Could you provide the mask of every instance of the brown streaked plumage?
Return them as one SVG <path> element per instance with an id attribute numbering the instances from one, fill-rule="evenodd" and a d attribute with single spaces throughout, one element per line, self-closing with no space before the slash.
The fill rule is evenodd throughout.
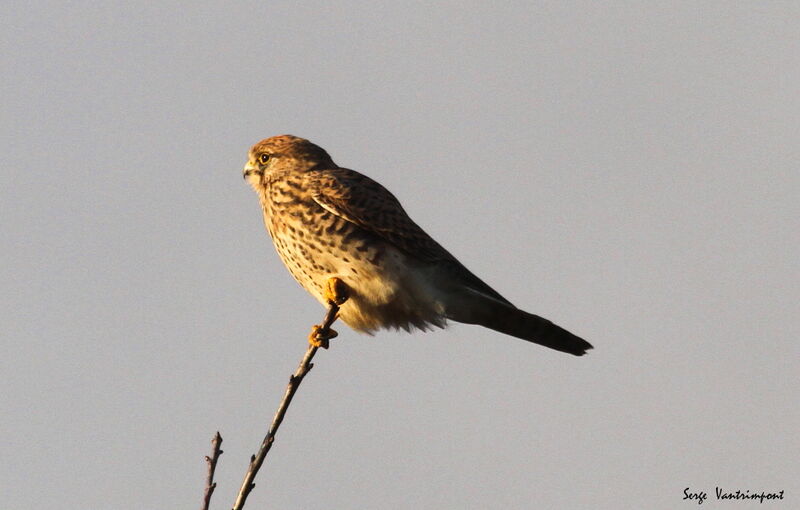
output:
<path id="1" fill-rule="evenodd" d="M 411 220 L 395 197 L 380 184 L 355 171 L 338 167 L 323 149 L 304 139 L 287 134 L 262 140 L 251 148 L 243 174 L 259 196 L 265 223 L 280 257 L 296 280 L 322 303 L 327 305 L 326 288 L 329 278 L 338 278 L 347 286 L 349 298 L 341 307 L 338 317 L 354 329 L 370 333 L 380 328 L 427 329 L 431 326 L 444 327 L 447 319 L 483 326 L 564 352 L 582 356 L 592 345 L 545 319 L 518 309 L 468 270 L 455 258 Z"/>

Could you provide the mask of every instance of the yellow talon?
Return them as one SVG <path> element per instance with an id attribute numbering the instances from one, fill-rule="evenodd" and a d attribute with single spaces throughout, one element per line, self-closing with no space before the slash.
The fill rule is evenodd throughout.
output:
<path id="1" fill-rule="evenodd" d="M 347 285 L 338 277 L 332 277 L 327 280 L 325 292 L 325 298 L 330 303 L 339 306 L 346 302 L 349 297 L 349 290 Z"/>
<path id="2" fill-rule="evenodd" d="M 330 277 L 326 282 L 326 286 L 324 296 L 330 307 L 329 314 L 334 312 L 334 308 L 338 313 L 338 307 L 347 301 L 349 297 L 349 288 L 339 277 Z M 315 347 L 328 349 L 329 345 L 329 340 L 338 336 L 336 331 L 328 327 L 324 333 L 322 325 L 314 325 L 308 338 L 310 344 Z M 332 323 L 333 321 L 328 322 L 326 317 L 326 324 Z"/>
<path id="3" fill-rule="evenodd" d="M 308 338 L 309 343 L 315 347 L 327 349 L 329 348 L 329 340 L 338 336 L 338 332 L 329 328 L 326 334 L 322 334 L 322 326 L 318 325 L 314 325 Z"/>

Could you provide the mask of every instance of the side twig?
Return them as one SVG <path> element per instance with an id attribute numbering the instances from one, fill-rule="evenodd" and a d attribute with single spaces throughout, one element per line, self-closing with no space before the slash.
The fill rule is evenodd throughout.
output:
<path id="1" fill-rule="evenodd" d="M 222 441 L 222 438 L 218 430 L 211 442 L 212 446 L 212 455 L 205 457 L 208 467 L 206 483 L 204 494 L 203 503 L 200 510 L 209 510 L 209 508 L 211 497 L 216 487 L 216 483 L 214 481 L 214 475 L 218 458 L 224 452 L 220 449 Z"/>
<path id="2" fill-rule="evenodd" d="M 257 455 L 251 456 L 250 464 L 232 510 L 240 510 L 244 507 L 246 499 L 255 486 L 254 479 L 265 459 L 274 441 L 275 435 L 282 422 L 293 397 L 306 374 L 313 368 L 312 360 L 319 347 L 310 345 L 294 374 L 290 376 L 289 382 L 285 393 L 266 435 L 263 440 Z M 331 326 L 336 319 L 339 308 L 335 303 L 331 303 L 323 323 L 319 330 L 320 335 L 328 334 Z"/>

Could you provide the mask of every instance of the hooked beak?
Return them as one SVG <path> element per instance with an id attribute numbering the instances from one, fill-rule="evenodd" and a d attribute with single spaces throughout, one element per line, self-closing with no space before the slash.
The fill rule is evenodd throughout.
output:
<path id="1" fill-rule="evenodd" d="M 248 161 L 248 163 L 244 166 L 243 171 L 243 177 L 245 180 L 253 173 L 259 173 L 257 168 L 254 166 L 252 162 Z"/>

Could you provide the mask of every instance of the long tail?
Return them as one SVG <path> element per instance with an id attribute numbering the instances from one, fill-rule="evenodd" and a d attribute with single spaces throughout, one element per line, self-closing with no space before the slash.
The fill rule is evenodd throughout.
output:
<path id="1" fill-rule="evenodd" d="M 479 324 L 491 329 L 535 343 L 549 348 L 579 356 L 585 355 L 586 351 L 593 348 L 591 344 L 577 336 L 546 319 L 522 310 L 503 305 L 498 305 L 492 314 L 488 315 L 486 320 Z"/>
<path id="2" fill-rule="evenodd" d="M 584 355 L 586 351 L 593 348 L 591 344 L 548 320 L 521 310 L 508 303 L 502 302 L 487 296 L 470 292 L 472 298 L 466 299 L 462 293 L 457 313 L 448 313 L 448 318 L 461 322 L 481 325 L 490 329 L 553 349 L 578 356 Z"/>

